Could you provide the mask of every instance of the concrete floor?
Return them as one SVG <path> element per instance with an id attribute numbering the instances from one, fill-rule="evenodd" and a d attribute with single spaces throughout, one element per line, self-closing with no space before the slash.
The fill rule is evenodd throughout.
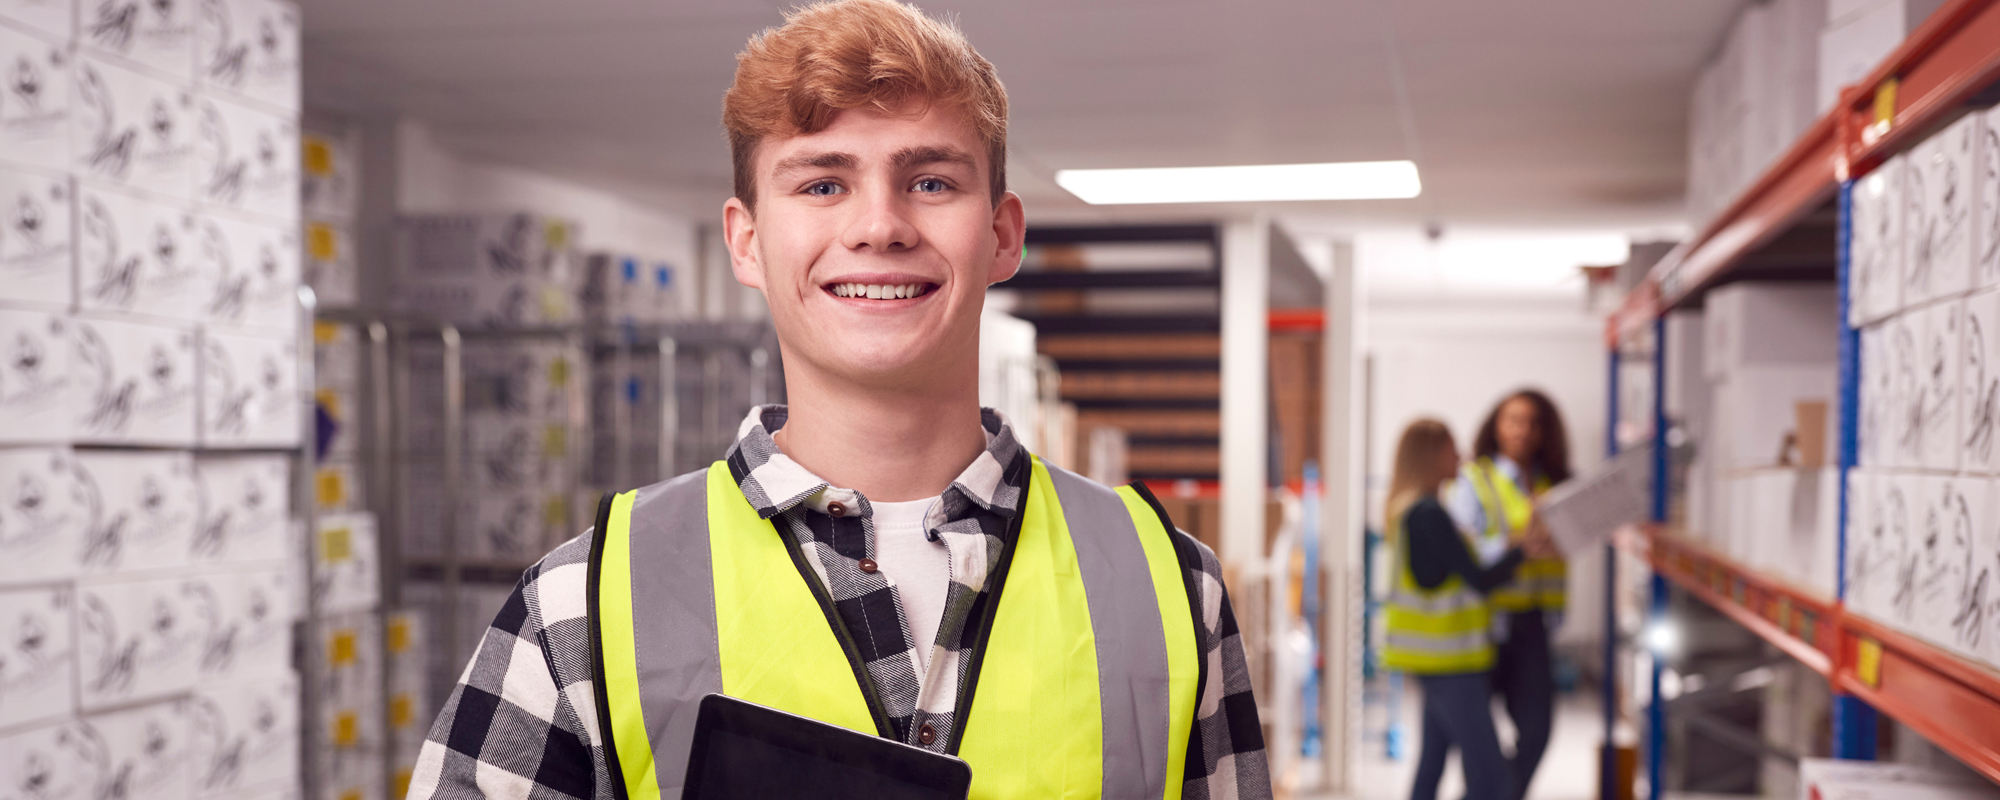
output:
<path id="1" fill-rule="evenodd" d="M 1556 722 L 1550 747 L 1530 789 L 1529 800 L 1595 800 L 1597 793 L 1597 749 L 1602 733 L 1602 721 L 1595 691 L 1583 691 L 1559 697 Z M 1381 703 L 1369 703 L 1364 715 L 1364 725 L 1369 737 L 1357 763 L 1355 792 L 1345 795 L 1303 793 L 1300 800 L 1407 800 L 1415 762 L 1421 699 L 1411 681 L 1400 702 L 1400 713 L 1408 738 L 1407 752 L 1397 761 L 1388 760 L 1381 734 L 1386 722 L 1386 710 Z M 1455 753 L 1440 789 L 1439 800 L 1458 800 L 1464 793 L 1464 783 Z M 1504 747 L 1511 747 L 1513 733 L 1503 713 L 1496 714 Z"/>

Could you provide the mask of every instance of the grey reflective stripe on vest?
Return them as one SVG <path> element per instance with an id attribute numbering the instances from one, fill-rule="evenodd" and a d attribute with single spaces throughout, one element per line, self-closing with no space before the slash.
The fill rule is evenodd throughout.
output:
<path id="1" fill-rule="evenodd" d="M 1163 629 L 1147 557 L 1128 509 L 1115 491 L 1049 464 L 1048 471 L 1074 545 L 1089 605 L 1099 671 L 1103 736 L 1103 797 L 1160 797 L 1164 793 L 1168 755 L 1169 668 Z"/>
<path id="2" fill-rule="evenodd" d="M 707 514 L 707 470 L 703 469 L 637 491 L 630 519 L 630 563 L 635 574 L 632 581 L 633 620 L 643 627 L 635 636 L 640 692 L 662 798 L 680 797 L 700 699 L 722 691 Z"/>
<path id="3" fill-rule="evenodd" d="M 1488 645 L 1487 633 L 1483 630 L 1444 637 L 1433 637 L 1413 632 L 1390 629 L 1386 634 L 1385 641 L 1388 647 L 1409 651 L 1453 655 L 1481 649 Z"/>

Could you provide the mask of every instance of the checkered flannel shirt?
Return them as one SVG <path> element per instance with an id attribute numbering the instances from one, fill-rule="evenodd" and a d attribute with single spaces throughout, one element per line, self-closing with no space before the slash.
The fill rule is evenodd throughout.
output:
<path id="1" fill-rule="evenodd" d="M 900 740 L 940 752 L 949 749 L 958 695 L 971 663 L 961 657 L 991 606 L 985 578 L 1003 561 L 1012 542 L 1009 523 L 1019 511 L 1031 469 L 1028 456 L 998 412 L 981 411 L 989 446 L 948 488 L 925 522 L 929 538 L 949 551 L 950 585 L 928 672 L 919 677 L 919 661 L 897 589 L 885 575 L 860 571 L 859 560 L 875 552 L 872 507 L 860 493 L 833 487 L 778 451 L 770 436 L 787 418 L 783 405 L 753 409 L 725 461 L 752 506 L 798 542 L 855 641 Z M 494 798 L 614 798 L 594 701 L 586 603 L 591 531 L 558 547 L 526 572 L 490 627 L 427 737 L 411 779 L 410 799 Z M 1189 739 L 1183 796 L 1191 799 L 1270 798 L 1268 767 L 1242 643 L 1213 552 L 1200 546 L 1201 566 L 1196 577 L 1207 682 Z M 835 501 L 853 510 L 836 518 L 827 511 Z M 924 746 L 918 732 L 929 727 L 934 741 Z"/>

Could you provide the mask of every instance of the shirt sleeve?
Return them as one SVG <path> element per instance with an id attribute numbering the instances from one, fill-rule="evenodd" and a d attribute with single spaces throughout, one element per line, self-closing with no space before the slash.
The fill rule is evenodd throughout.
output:
<path id="1" fill-rule="evenodd" d="M 613 796 L 598 733 L 587 641 L 587 576 L 590 534 L 564 544 L 525 572 L 489 627 L 423 743 L 411 776 L 408 800 L 471 800 L 475 798 L 528 798 L 610 800 Z"/>
<path id="2" fill-rule="evenodd" d="M 1486 567 L 1475 561 L 1451 516 L 1432 499 L 1413 504 L 1407 513 L 1405 527 L 1409 540 L 1411 573 L 1418 585 L 1426 589 L 1434 588 L 1455 574 L 1482 593 L 1489 592 L 1512 578 L 1524 555 L 1519 548 L 1509 548 L 1496 563 Z"/>
<path id="3" fill-rule="evenodd" d="M 1188 744 L 1182 796 L 1188 800 L 1267 800 L 1273 796 L 1261 725 L 1241 636 L 1222 578 L 1219 562 L 1212 551 L 1181 532 L 1175 534 L 1200 552 L 1200 564 L 1192 576 L 1199 595 L 1201 615 L 1197 621 L 1206 675 Z"/>
<path id="4" fill-rule="evenodd" d="M 1477 557 L 1482 565 L 1490 567 L 1498 563 L 1512 546 L 1506 535 L 1487 536 L 1488 521 L 1485 508 L 1469 477 L 1463 471 L 1451 483 L 1442 497 L 1444 508 L 1461 529 L 1469 533 L 1475 544 Z"/>

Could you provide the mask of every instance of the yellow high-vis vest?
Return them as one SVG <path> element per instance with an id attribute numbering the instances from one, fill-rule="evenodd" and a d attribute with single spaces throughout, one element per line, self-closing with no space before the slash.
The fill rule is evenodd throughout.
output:
<path id="1" fill-rule="evenodd" d="M 1514 481 L 1508 478 L 1491 458 L 1481 457 L 1463 466 L 1462 475 L 1472 486 L 1482 505 L 1486 522 L 1485 537 L 1510 536 L 1526 529 L 1533 515 L 1534 507 L 1532 498 L 1522 493 Z M 1534 610 L 1563 611 L 1567 606 L 1567 577 L 1566 564 L 1561 557 L 1537 557 L 1524 560 L 1512 580 L 1493 591 L 1488 597 L 1496 611 L 1523 612 Z M 1539 493 L 1550 488 L 1547 479 L 1539 476 L 1534 479 L 1533 491 Z"/>
<path id="2" fill-rule="evenodd" d="M 1405 520 L 1398 520 L 1391 567 L 1393 578 L 1385 606 L 1385 628 L 1384 665 L 1389 669 L 1420 675 L 1444 675 L 1480 672 L 1492 669 L 1496 651 L 1488 634 L 1491 618 L 1487 599 L 1457 575 L 1450 575 L 1434 589 L 1423 589 L 1417 582 L 1410 566 L 1410 546 Z"/>
<path id="3" fill-rule="evenodd" d="M 994 604 L 982 643 L 962 655 L 972 661 L 946 742 L 973 770 L 971 798 L 1180 797 L 1188 745 L 1204 675 L 1189 564 L 1201 558 L 1193 542 L 1177 536 L 1155 500 L 1132 487 L 1113 490 L 1034 459 L 1014 546 L 987 581 Z M 887 712 L 834 605 L 794 542 L 758 514 L 735 483 L 726 463 L 604 500 L 598 512 L 588 578 L 598 714 L 613 779 L 623 799 L 679 797 L 699 702 L 707 694 L 720 693 L 864 732 L 893 737 Z"/>

